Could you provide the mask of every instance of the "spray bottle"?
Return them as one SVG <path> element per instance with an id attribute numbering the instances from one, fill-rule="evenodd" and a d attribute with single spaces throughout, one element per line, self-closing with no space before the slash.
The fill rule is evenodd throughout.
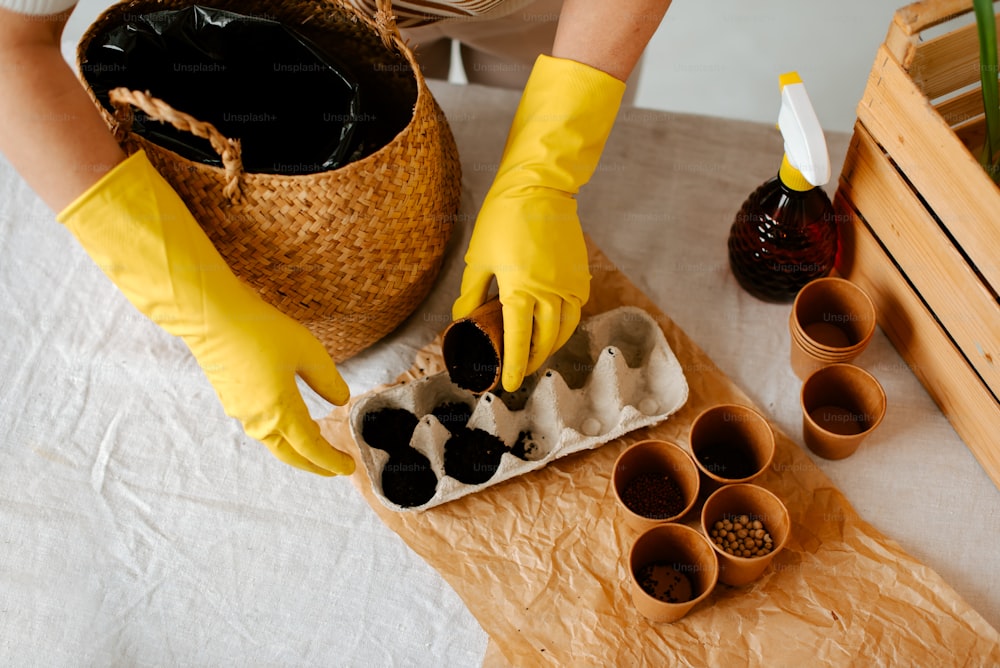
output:
<path id="1" fill-rule="evenodd" d="M 801 79 L 797 73 L 790 72 L 779 76 L 781 99 L 778 127 L 783 136 L 785 152 L 778 174 L 758 187 L 744 202 L 731 228 L 728 243 L 730 267 L 740 285 L 754 296 L 768 302 L 790 302 L 805 283 L 829 274 L 835 263 L 838 245 L 836 221 L 832 204 L 823 187 L 831 176 L 830 162 L 824 134 Z"/>

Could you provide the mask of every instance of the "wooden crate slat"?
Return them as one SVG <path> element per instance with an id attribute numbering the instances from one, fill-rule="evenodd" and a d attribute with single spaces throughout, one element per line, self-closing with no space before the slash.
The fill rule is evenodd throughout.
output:
<path id="1" fill-rule="evenodd" d="M 903 66 L 908 68 L 914 56 L 914 45 L 915 39 L 911 34 L 900 28 L 896 22 L 893 22 L 884 41 L 884 45 Z"/>
<path id="2" fill-rule="evenodd" d="M 870 292 L 878 309 L 880 326 L 1000 489 L 1000 208 L 1000 191 L 967 146 L 980 147 L 985 132 L 979 79 L 978 40 L 971 0 L 925 0 L 896 11 L 884 44 L 879 48 L 858 111 L 858 120 L 834 199 L 842 242 L 837 271 Z M 936 25 L 937 37 L 925 32 Z M 948 22 L 964 14 L 962 21 Z"/>
<path id="3" fill-rule="evenodd" d="M 851 220 L 841 228 L 849 252 L 842 255 L 837 272 L 867 290 L 878 307 L 880 326 L 998 488 L 1000 484 L 1000 405 L 969 365 L 936 320 L 899 272 L 848 200 L 838 192 L 834 199 L 839 218 Z"/>
<path id="4" fill-rule="evenodd" d="M 985 140 L 986 131 L 983 123 L 974 121 L 964 126 L 956 127 L 955 132 L 962 142 L 968 146 L 981 146 Z"/>
<path id="5" fill-rule="evenodd" d="M 971 121 L 982 122 L 984 110 L 981 90 L 977 89 L 966 91 L 947 100 L 934 105 L 936 109 L 946 123 L 954 129 Z"/>
<path id="6" fill-rule="evenodd" d="M 917 2 L 901 8 L 895 12 L 885 40 L 885 44 L 905 69 L 909 70 L 915 58 L 918 50 L 922 45 L 921 33 L 925 30 L 946 22 L 971 11 L 971 0 L 930 0 L 925 2 Z"/>
<path id="7" fill-rule="evenodd" d="M 979 57 L 979 43 L 976 25 L 974 19 L 971 24 L 959 27 L 950 32 L 925 41 L 912 38 L 910 44 L 911 51 L 905 56 L 897 59 L 917 84 L 932 101 L 971 85 L 978 84 L 980 80 Z M 998 25 L 998 34 L 1000 34 L 1000 17 L 995 17 L 995 21 Z"/>
<path id="8" fill-rule="evenodd" d="M 842 171 L 840 185 L 841 192 L 865 218 L 869 226 L 970 362 L 995 394 L 1000 394 L 1000 310 L 994 293 L 979 278 L 897 171 L 865 128 L 857 123 Z"/>
<path id="9" fill-rule="evenodd" d="M 975 24 L 959 28 L 954 31 L 915 46 L 913 57 L 907 69 L 911 77 L 931 100 L 938 98 L 980 81 L 978 38 Z"/>
<path id="10" fill-rule="evenodd" d="M 886 151 L 968 255 L 977 269 L 995 290 L 1000 284 L 1000 191 L 920 90 L 883 45 L 879 51 L 862 100 L 858 107 L 858 117 L 875 139 Z"/>
<path id="11" fill-rule="evenodd" d="M 920 2 L 915 2 L 897 10 L 893 19 L 892 28 L 907 36 L 914 36 L 927 29 L 947 21 L 957 16 L 971 11 L 971 0 L 925 0 Z"/>

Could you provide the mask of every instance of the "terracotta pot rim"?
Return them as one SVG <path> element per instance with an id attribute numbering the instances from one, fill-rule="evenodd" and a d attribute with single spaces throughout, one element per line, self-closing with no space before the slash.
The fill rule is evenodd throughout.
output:
<path id="1" fill-rule="evenodd" d="M 689 440 L 691 452 L 691 457 L 697 469 L 711 480 L 725 486 L 748 483 L 764 474 L 771 466 L 777 447 L 777 442 L 773 427 L 763 414 L 749 406 L 737 403 L 722 403 L 710 406 L 701 411 L 692 422 L 689 431 Z M 766 426 L 769 434 L 769 440 L 768 453 L 764 461 L 753 474 L 740 478 L 724 478 L 706 469 L 696 455 L 691 437 L 695 427 L 703 417 L 713 412 L 732 409 L 734 408 L 752 415 L 754 420 Z"/>
<path id="2" fill-rule="evenodd" d="M 750 565 L 759 564 L 773 559 L 786 545 L 791 535 L 791 516 L 786 504 L 775 494 L 762 486 L 749 483 L 743 483 L 735 485 L 728 485 L 717 490 L 708 497 L 702 507 L 702 512 L 699 520 L 701 531 L 717 554 L 720 559 L 731 559 L 739 563 Z M 779 508 L 789 527 L 779 541 L 775 541 L 771 551 L 767 554 L 755 557 L 745 557 L 729 554 L 720 548 L 711 540 L 706 518 L 706 511 L 712 498 L 724 494 L 731 494 L 742 488 L 752 488 L 756 491 L 762 492 L 773 500 Z"/>
<path id="3" fill-rule="evenodd" d="M 698 499 L 700 491 L 700 479 L 697 466 L 693 456 L 676 442 L 653 438 L 640 440 L 627 446 L 616 458 L 612 467 L 611 482 L 612 492 L 619 507 L 630 521 L 633 526 L 648 525 L 647 529 L 657 525 L 675 523 L 691 511 Z M 663 450 L 668 450 L 678 455 L 682 455 L 685 463 L 685 469 L 689 466 L 694 475 L 695 480 L 693 493 L 681 511 L 668 518 L 652 518 L 637 513 L 627 506 L 621 498 L 620 491 L 616 482 L 616 473 L 622 460 L 627 456 L 632 456 L 640 449 L 648 447 L 654 445 Z"/>

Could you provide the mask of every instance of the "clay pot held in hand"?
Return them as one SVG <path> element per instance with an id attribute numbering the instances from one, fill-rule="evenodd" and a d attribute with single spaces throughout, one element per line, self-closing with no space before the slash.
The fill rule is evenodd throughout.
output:
<path id="1" fill-rule="evenodd" d="M 458 387 L 480 394 L 494 389 L 500 384 L 503 353 L 503 333 L 502 308 L 499 298 L 493 298 L 479 307 L 467 317 L 453 321 L 444 331 L 442 342 L 442 357 L 451 381 Z"/>

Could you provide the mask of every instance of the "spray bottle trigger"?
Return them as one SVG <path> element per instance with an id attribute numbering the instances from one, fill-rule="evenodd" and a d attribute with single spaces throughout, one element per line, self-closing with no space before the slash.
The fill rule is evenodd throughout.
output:
<path id="1" fill-rule="evenodd" d="M 806 182 L 812 186 L 820 186 L 826 184 L 831 176 L 830 160 L 824 134 L 803 83 L 797 73 L 791 72 L 779 76 L 782 102 L 778 122 L 778 127 L 784 138 L 787 163 L 797 171 Z"/>

